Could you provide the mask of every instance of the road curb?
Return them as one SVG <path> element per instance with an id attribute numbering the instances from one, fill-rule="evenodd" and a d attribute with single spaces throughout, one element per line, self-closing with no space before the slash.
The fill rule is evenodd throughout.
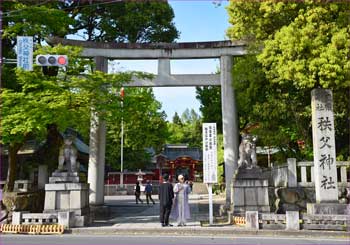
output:
<path id="1" fill-rule="evenodd" d="M 242 228 L 220 227 L 198 227 L 194 228 L 188 227 L 183 228 L 183 227 L 147 228 L 125 228 L 127 227 L 120 228 L 116 227 L 100 228 L 89 227 L 87 228 L 73 228 L 67 231 L 67 233 L 78 235 L 146 235 L 150 236 L 153 235 L 157 236 L 162 235 L 172 235 L 195 236 L 230 236 L 234 237 L 245 236 L 266 236 L 273 237 L 277 236 L 292 237 L 307 237 L 330 238 L 339 238 L 344 239 L 349 238 L 349 234 L 347 232 L 337 231 L 330 231 L 302 230 L 298 231 L 278 230 L 250 230 Z"/>

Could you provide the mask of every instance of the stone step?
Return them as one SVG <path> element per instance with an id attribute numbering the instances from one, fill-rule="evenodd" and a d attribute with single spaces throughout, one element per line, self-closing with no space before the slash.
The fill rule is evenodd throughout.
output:
<path id="1" fill-rule="evenodd" d="M 71 176 L 67 177 L 69 176 L 65 176 L 63 177 L 50 177 L 49 179 L 49 183 L 66 183 L 64 182 L 78 183 L 80 182 L 80 178 L 79 177 Z"/>
<path id="2" fill-rule="evenodd" d="M 52 173 L 52 177 L 79 177 L 79 173 L 77 172 L 61 172 L 56 170 L 56 171 Z"/>

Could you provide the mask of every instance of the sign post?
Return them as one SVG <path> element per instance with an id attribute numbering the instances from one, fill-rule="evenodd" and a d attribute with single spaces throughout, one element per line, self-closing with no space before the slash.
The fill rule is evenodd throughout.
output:
<path id="1" fill-rule="evenodd" d="M 212 188 L 212 184 L 217 182 L 217 136 L 216 123 L 203 123 L 203 151 L 203 177 L 204 183 L 208 184 L 209 204 L 209 224 L 212 225 L 213 223 L 213 209 Z"/>
<path id="2" fill-rule="evenodd" d="M 33 37 L 31 36 L 17 36 L 17 67 L 20 67 L 27 71 L 32 71 L 33 69 Z"/>

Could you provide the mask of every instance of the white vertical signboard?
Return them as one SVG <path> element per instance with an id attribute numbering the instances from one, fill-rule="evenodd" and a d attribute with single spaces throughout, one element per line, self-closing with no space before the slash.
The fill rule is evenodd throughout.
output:
<path id="1" fill-rule="evenodd" d="M 204 123 L 203 126 L 203 175 L 204 183 L 217 183 L 217 140 L 216 123 Z"/>
<path id="2" fill-rule="evenodd" d="M 33 37 L 31 36 L 17 36 L 17 67 L 20 67 L 24 69 L 24 70 L 31 71 L 33 70 Z"/>
<path id="3" fill-rule="evenodd" d="M 208 183 L 209 205 L 209 222 L 211 226 L 213 223 L 213 211 L 212 188 L 212 184 L 217 182 L 217 136 L 216 123 L 203 123 L 203 129 L 202 133 L 203 137 L 203 177 L 204 183 Z"/>

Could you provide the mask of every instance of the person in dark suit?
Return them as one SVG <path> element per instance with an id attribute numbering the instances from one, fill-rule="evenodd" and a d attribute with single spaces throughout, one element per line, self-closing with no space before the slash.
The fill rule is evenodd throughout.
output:
<path id="1" fill-rule="evenodd" d="M 169 216 L 170 214 L 174 196 L 173 187 L 171 183 L 169 183 L 169 177 L 168 173 L 163 175 L 164 182 L 160 185 L 159 189 L 159 193 L 160 213 L 160 222 L 162 226 L 162 227 L 167 226 L 172 226 L 169 222 Z"/>
<path id="2" fill-rule="evenodd" d="M 140 198 L 141 192 L 141 188 L 139 182 L 136 183 L 135 192 L 136 204 L 138 204 L 139 200 L 143 205 L 143 202 Z"/>

